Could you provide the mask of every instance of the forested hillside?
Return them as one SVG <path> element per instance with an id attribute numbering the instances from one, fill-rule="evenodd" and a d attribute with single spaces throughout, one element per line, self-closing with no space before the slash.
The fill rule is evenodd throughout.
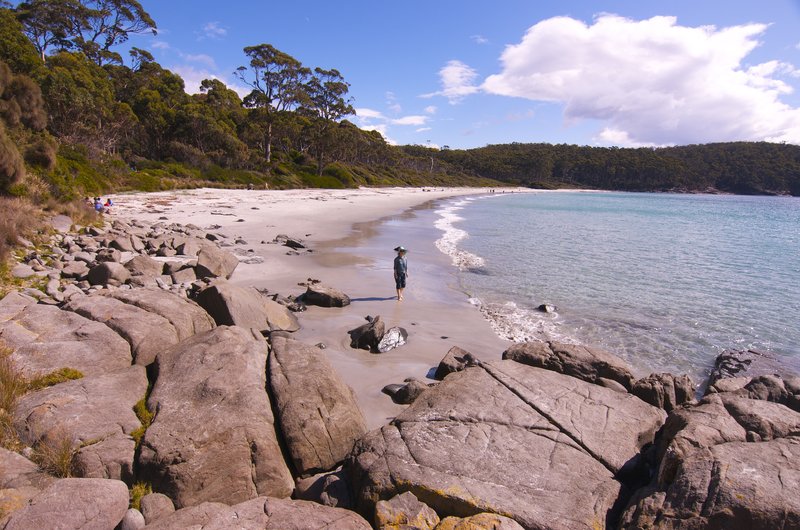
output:
<path id="1" fill-rule="evenodd" d="M 623 149 L 541 144 L 494 145 L 470 150 L 436 150 L 418 146 L 391 146 L 378 132 L 361 130 L 348 120 L 354 112 L 346 78 L 331 65 L 313 68 L 267 43 L 245 47 L 237 77 L 252 90 L 244 99 L 217 79 L 203 81 L 200 94 L 187 95 L 182 78 L 158 64 L 148 51 L 133 47 L 123 57 L 120 51 L 132 34 L 156 32 L 157 24 L 137 0 L 30 0 L 14 6 L 0 0 L 0 69 L 0 193 L 41 201 L 52 197 L 67 199 L 125 189 L 152 190 L 202 186 L 349 187 L 364 185 L 496 185 L 500 182 L 535 187 L 581 187 L 644 191 L 704 191 L 713 189 L 737 193 L 800 193 L 800 146 L 763 143 L 737 143 L 652 149 Z"/>

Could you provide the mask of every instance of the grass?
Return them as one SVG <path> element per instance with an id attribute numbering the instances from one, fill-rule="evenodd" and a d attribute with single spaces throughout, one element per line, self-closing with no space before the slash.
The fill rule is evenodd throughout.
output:
<path id="1" fill-rule="evenodd" d="M 152 487 L 149 483 L 141 482 L 136 482 L 130 489 L 130 507 L 135 509 L 140 510 L 140 503 L 143 496 L 153 493 Z"/>
<path id="2" fill-rule="evenodd" d="M 146 403 L 150 390 L 149 388 L 145 397 L 144 397 L 135 404 L 133 409 L 137 417 L 141 423 L 142 426 L 131 432 L 131 437 L 134 439 L 137 450 L 140 445 L 146 431 L 151 424 L 155 414 L 149 410 Z"/>
<path id="3" fill-rule="evenodd" d="M 21 445 L 13 424 L 13 417 L 19 398 L 27 391 L 27 384 L 11 358 L 11 350 L 4 346 L 0 346 L 0 446 L 10 450 L 19 450 Z"/>
<path id="4" fill-rule="evenodd" d="M 72 476 L 74 468 L 74 457 L 76 453 L 72 439 L 66 433 L 60 432 L 55 432 L 43 438 L 33 446 L 32 461 L 36 463 L 42 470 L 57 477 L 64 478 Z"/>
<path id="5" fill-rule="evenodd" d="M 0 261 L 6 262 L 12 251 L 19 243 L 21 237 L 28 236 L 38 228 L 40 224 L 39 209 L 26 199 L 9 197 L 0 197 Z"/>
<path id="6" fill-rule="evenodd" d="M 27 382 L 27 391 L 34 391 L 68 381 L 80 379 L 84 377 L 83 373 L 74 369 L 66 367 L 42 376 L 37 377 Z"/>

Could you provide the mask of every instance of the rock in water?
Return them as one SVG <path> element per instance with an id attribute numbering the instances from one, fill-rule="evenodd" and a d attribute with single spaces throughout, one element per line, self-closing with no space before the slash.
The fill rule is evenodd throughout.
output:
<path id="1" fill-rule="evenodd" d="M 627 390 L 631 388 L 634 378 L 628 365 L 623 360 L 608 352 L 583 346 L 556 342 L 527 342 L 513 345 L 503 353 L 503 359 L 510 359 L 521 363 L 554 371 L 575 377 L 591 383 L 600 384 L 600 378 L 616 381 L 624 386 Z"/>
<path id="2" fill-rule="evenodd" d="M 401 346 L 405 344 L 408 337 L 408 333 L 403 327 L 393 327 L 387 330 L 379 342 L 376 350 L 380 353 L 384 353 Z"/>
<path id="3" fill-rule="evenodd" d="M 264 494 L 287 497 L 291 494 L 294 484 L 277 441 L 270 400 L 266 390 L 267 343 L 243 328 L 223 326 L 195 336 L 160 354 L 156 362 L 158 376 L 148 403 L 149 409 L 159 411 L 143 439 L 139 461 L 143 479 L 151 481 L 155 489 L 170 496 L 178 507 L 192 506 L 207 501 L 237 503 Z"/>
<path id="4" fill-rule="evenodd" d="M 302 300 L 305 304 L 323 307 L 345 307 L 351 303 L 349 296 L 339 290 L 332 288 L 323 286 L 319 284 L 313 284 L 308 286 Z"/>
<path id="5" fill-rule="evenodd" d="M 366 433 L 365 421 L 351 389 L 343 383 L 320 349 L 280 336 L 273 336 L 269 367 L 270 385 L 284 439 L 297 471 L 301 476 L 331 470 L 341 463 L 352 448 L 355 441 Z"/>
<path id="6" fill-rule="evenodd" d="M 439 386 L 426 392 L 389 425 L 368 434 L 357 443 L 345 464 L 361 514 L 372 514 L 376 502 L 409 490 L 420 493 L 420 499 L 443 516 L 451 515 L 462 517 L 481 512 L 494 512 L 509 516 L 526 528 L 591 528 L 604 525 L 621 492 L 621 485 L 615 477 L 655 435 L 667 414 L 631 395 L 620 393 L 554 372 L 506 361 L 482 364 L 448 376 Z"/>
<path id="7" fill-rule="evenodd" d="M 707 386 L 712 388 L 719 382 L 725 379 L 745 376 L 750 377 L 760 375 L 780 373 L 782 368 L 777 360 L 768 354 L 754 350 L 726 350 L 716 357 L 714 369 L 710 373 Z"/>
<path id="8" fill-rule="evenodd" d="M 254 328 L 262 332 L 281 331 L 293 332 L 301 329 L 298 320 L 287 308 L 262 295 L 253 288 L 248 288 L 236 286 L 225 281 L 216 281 L 200 292 L 196 299 L 198 304 L 206 310 L 214 319 L 218 325 L 234 325 L 247 328 Z"/>
<path id="9" fill-rule="evenodd" d="M 376 316 L 373 320 L 348 332 L 351 338 L 351 342 L 350 346 L 353 348 L 364 349 L 372 351 L 376 351 L 385 332 L 385 325 L 380 316 Z"/>

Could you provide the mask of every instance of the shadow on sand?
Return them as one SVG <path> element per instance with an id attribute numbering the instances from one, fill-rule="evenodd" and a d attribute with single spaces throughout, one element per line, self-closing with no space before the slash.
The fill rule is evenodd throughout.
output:
<path id="1" fill-rule="evenodd" d="M 391 296 L 389 297 L 374 297 L 354 298 L 350 298 L 351 302 L 364 302 L 385 301 L 396 300 L 396 296 Z"/>

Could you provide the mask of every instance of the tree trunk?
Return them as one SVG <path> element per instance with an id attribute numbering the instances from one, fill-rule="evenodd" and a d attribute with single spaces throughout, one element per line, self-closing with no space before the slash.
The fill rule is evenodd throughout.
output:
<path id="1" fill-rule="evenodd" d="M 267 125 L 267 130 L 265 136 L 265 153 L 266 163 L 269 164 L 271 163 L 272 139 L 272 122 L 270 121 Z"/>
<path id="2" fill-rule="evenodd" d="M 322 176 L 324 165 L 324 150 L 320 148 L 318 155 L 318 163 L 317 174 L 318 176 Z"/>

